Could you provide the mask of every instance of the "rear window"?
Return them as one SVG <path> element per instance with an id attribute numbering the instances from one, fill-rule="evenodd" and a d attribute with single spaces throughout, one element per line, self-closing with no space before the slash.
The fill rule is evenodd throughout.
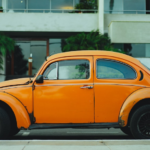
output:
<path id="1" fill-rule="evenodd" d="M 97 78 L 102 79 L 135 79 L 136 77 L 136 73 L 132 67 L 128 66 L 128 65 L 118 61 L 104 59 L 101 59 L 97 60 Z"/>

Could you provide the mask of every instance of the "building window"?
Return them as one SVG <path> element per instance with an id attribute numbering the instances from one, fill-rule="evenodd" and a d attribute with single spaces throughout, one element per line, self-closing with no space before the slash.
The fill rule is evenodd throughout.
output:
<path id="1" fill-rule="evenodd" d="M 9 8 L 8 12 L 24 12 L 26 8 L 26 3 L 27 5 L 26 0 L 8 0 L 8 10 Z"/>
<path id="2" fill-rule="evenodd" d="M 52 9 L 73 9 L 73 0 L 53 0 L 51 1 L 52 7 Z"/>
<path id="3" fill-rule="evenodd" d="M 105 13 L 107 14 L 111 13 L 120 14 L 145 14 L 146 12 L 146 1 L 144 0 L 113 0 L 115 1 L 111 0 L 104 0 L 104 5 Z M 148 2 L 147 3 L 148 5 Z"/>
<path id="4" fill-rule="evenodd" d="M 146 44 L 145 42 L 145 44 L 135 43 L 126 43 L 122 44 L 120 43 L 116 43 L 112 45 L 117 49 L 121 49 L 124 50 L 127 55 L 131 55 L 133 57 L 148 58 L 150 57 L 150 44 Z"/>
<path id="5" fill-rule="evenodd" d="M 145 0 L 124 0 L 124 5 L 123 3 L 124 7 L 124 13 L 127 14 L 145 14 L 146 12 L 146 4 Z"/>
<path id="6" fill-rule="evenodd" d="M 75 9 L 76 4 L 77 4 L 83 0 L 42 0 L 44 1 L 40 0 L 8 0 L 8 8 L 7 6 L 8 12 L 33 12 L 44 13 L 42 12 L 46 13 L 47 11 L 47 13 L 51 12 L 55 13 L 70 12 L 74 12 L 71 10 Z M 0 0 L 0 1 L 2 4 L 2 0 Z"/>
<path id="7" fill-rule="evenodd" d="M 80 2 L 80 0 L 42 0 L 44 1 L 38 0 L 8 0 L 8 11 L 11 12 L 42 12 L 40 13 L 47 12 L 62 12 L 62 10 L 64 10 L 63 12 L 68 12 L 70 10 L 74 9 L 76 4 Z M 2 4 L 2 0 L 0 0 L 0 7 Z"/>
<path id="8" fill-rule="evenodd" d="M 2 0 L 0 0 L 0 8 L 2 5 Z"/>
<path id="9" fill-rule="evenodd" d="M 28 7 L 29 11 L 27 12 L 49 12 L 50 6 L 50 0 L 42 0 L 44 1 L 38 0 L 28 0 Z"/>

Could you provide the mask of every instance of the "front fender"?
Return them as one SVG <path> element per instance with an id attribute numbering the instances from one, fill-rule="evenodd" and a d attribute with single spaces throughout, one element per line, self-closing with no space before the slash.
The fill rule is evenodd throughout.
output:
<path id="1" fill-rule="evenodd" d="M 31 124 L 31 123 L 28 112 L 27 111 L 23 105 L 18 99 L 11 95 L 5 92 L 2 92 L 1 90 L 0 95 L 0 101 L 2 101 L 8 105 L 9 105 L 9 106 L 12 110 L 13 111 L 16 118 L 17 126 L 20 130 L 21 127 L 26 128 L 28 128 Z"/>
<path id="2" fill-rule="evenodd" d="M 150 98 L 150 88 L 143 88 L 141 89 L 140 89 L 131 94 L 125 101 L 121 109 L 119 116 L 119 121 L 118 121 L 120 126 L 123 127 L 125 127 L 126 126 L 128 122 L 128 118 L 131 111 L 135 104 L 136 104 L 140 101 L 144 99 Z"/>

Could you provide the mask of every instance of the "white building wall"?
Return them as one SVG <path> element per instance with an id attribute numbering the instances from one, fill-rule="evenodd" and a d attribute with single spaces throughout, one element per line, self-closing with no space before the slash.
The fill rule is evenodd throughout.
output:
<path id="1" fill-rule="evenodd" d="M 137 59 L 143 64 L 149 68 L 150 68 L 150 58 L 135 58 Z"/>
<path id="2" fill-rule="evenodd" d="M 105 14 L 104 17 L 104 28 L 105 32 L 109 32 L 108 31 L 109 26 L 112 21 L 136 21 L 140 22 L 141 21 L 145 22 L 146 21 L 150 21 L 150 15 L 148 14 Z"/>
<path id="3" fill-rule="evenodd" d="M 41 32 L 39 31 L 46 32 L 89 32 L 93 30 L 97 30 L 98 28 L 98 14 L 81 14 L 83 13 L 78 14 L 66 13 L 67 14 L 59 13 L 0 13 L 0 31 L 24 31 Z"/>
<path id="4" fill-rule="evenodd" d="M 112 21 L 109 27 L 110 27 L 109 34 L 112 43 L 150 43 L 150 20 L 149 22 L 137 21 L 139 22 L 133 21 L 128 22 L 126 21 Z"/>

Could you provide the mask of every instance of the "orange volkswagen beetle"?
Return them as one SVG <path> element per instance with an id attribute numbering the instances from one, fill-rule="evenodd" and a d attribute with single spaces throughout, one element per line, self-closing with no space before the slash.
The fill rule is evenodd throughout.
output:
<path id="1" fill-rule="evenodd" d="M 35 77 L 31 79 L 27 78 L 7 81 L 0 83 L 0 138 L 5 138 L 11 135 L 15 135 L 20 129 L 67 128 L 87 128 L 121 128 L 122 131 L 127 134 L 132 134 L 135 138 L 150 139 L 150 71 L 145 67 L 136 59 L 126 55 L 118 53 L 105 51 L 78 51 L 76 52 L 69 52 L 58 54 L 51 56 L 44 63 Z"/>

